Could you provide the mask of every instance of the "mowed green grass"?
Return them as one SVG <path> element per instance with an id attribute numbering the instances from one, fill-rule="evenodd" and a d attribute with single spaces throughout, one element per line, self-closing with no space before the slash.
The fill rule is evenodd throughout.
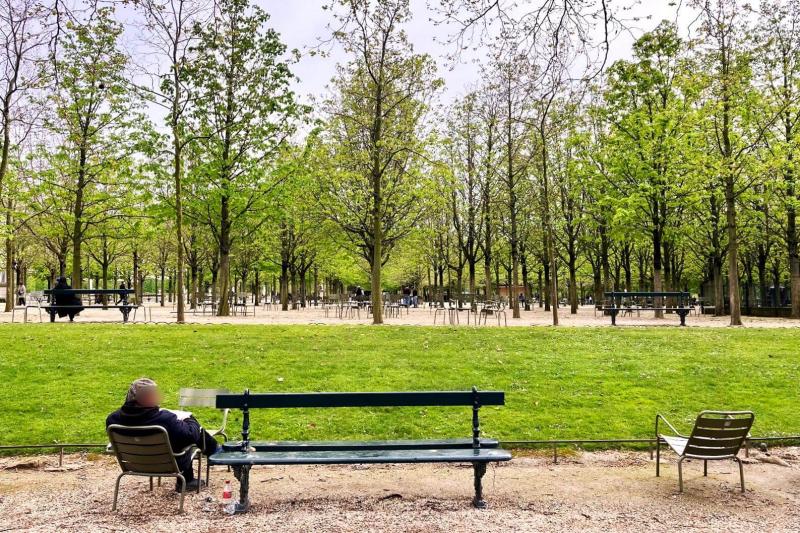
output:
<path id="1" fill-rule="evenodd" d="M 121 404 L 130 381 L 143 375 L 154 378 L 166 394 L 165 407 L 176 407 L 179 387 L 225 387 L 238 392 L 248 386 L 253 392 L 463 390 L 475 386 L 506 391 L 507 406 L 481 409 L 484 434 L 506 440 L 594 438 L 637 438 L 651 436 L 656 412 L 667 414 L 686 430 L 700 409 L 751 409 L 757 414 L 753 434 L 760 436 L 800 434 L 800 332 L 793 330 L 680 328 L 451 328 L 346 326 L 211 326 L 31 324 L 0 326 L 0 444 L 68 442 L 104 442 L 104 417 Z M 469 436 L 471 423 L 469 408 L 428 408 L 388 409 L 301 409 L 254 412 L 252 439 L 320 439 L 413 438 Z M 215 410 L 194 409 L 200 421 L 209 426 L 220 419 Z M 229 423 L 229 435 L 236 437 L 241 426 L 238 412 Z"/>

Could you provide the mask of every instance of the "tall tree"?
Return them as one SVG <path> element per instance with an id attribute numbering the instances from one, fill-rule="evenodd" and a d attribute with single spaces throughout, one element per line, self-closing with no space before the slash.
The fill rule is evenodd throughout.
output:
<path id="1" fill-rule="evenodd" d="M 102 219 L 112 197 L 109 179 L 118 174 L 115 169 L 133 150 L 132 128 L 134 100 L 125 80 L 126 56 L 116 47 L 123 27 L 113 19 L 113 9 L 90 3 L 78 17 L 67 24 L 59 52 L 53 56 L 49 72 L 52 89 L 48 98 L 52 113 L 45 122 L 52 135 L 61 138 L 51 160 L 72 195 L 71 231 L 72 249 L 72 286 L 79 289 L 82 284 L 82 246 L 88 228 Z"/>
<path id="2" fill-rule="evenodd" d="M 333 83 L 337 95 L 327 103 L 329 145 L 336 170 L 332 169 L 334 179 L 321 179 L 323 207 L 328 217 L 339 225 L 370 267 L 373 323 L 383 323 L 381 270 L 394 246 L 414 228 L 422 213 L 424 193 L 423 176 L 420 172 L 420 156 L 425 151 L 420 137 L 427 99 L 440 83 L 435 77 L 435 65 L 429 56 L 414 54 L 400 26 L 410 18 L 408 0 L 388 0 L 375 3 L 365 0 L 341 0 L 338 4 L 343 8 L 340 13 L 341 29 L 334 34 L 353 58 L 340 71 Z"/>
<path id="3" fill-rule="evenodd" d="M 195 97 L 190 82 L 189 72 L 196 55 L 196 45 L 199 35 L 194 30 L 195 26 L 205 24 L 208 18 L 205 2 L 194 0 L 137 0 L 136 4 L 145 16 L 145 29 L 147 33 L 146 46 L 155 50 L 159 58 L 155 65 L 162 67 L 153 73 L 155 80 L 150 86 L 140 86 L 142 93 L 151 101 L 156 103 L 166 110 L 171 140 L 172 173 L 175 219 L 177 277 L 178 281 L 176 299 L 177 323 L 185 322 L 185 297 L 184 293 L 185 259 L 183 198 L 184 152 L 188 144 L 195 139 L 187 129 L 187 116 Z M 196 294 L 192 294 L 192 309 L 195 305 Z"/>
<path id="4" fill-rule="evenodd" d="M 44 26 L 46 12 L 39 0 L 1 0 L 0 5 L 0 206 L 5 206 L 7 213 L 2 217 L 7 223 L 0 235 L 5 237 L 6 280 L 5 311 L 10 311 L 14 305 L 13 261 L 11 198 L 5 199 L 8 188 L 4 189 L 8 178 L 11 159 L 30 130 L 33 120 L 30 112 L 32 108 L 30 98 L 32 90 L 36 88 L 40 79 L 37 61 L 41 59 L 40 51 L 46 47 L 48 36 Z"/>
<path id="5" fill-rule="evenodd" d="M 481 216 L 480 165 L 480 125 L 478 105 L 478 95 L 471 93 L 453 107 L 451 113 L 448 128 L 452 143 L 449 150 L 449 166 L 451 170 L 453 182 L 450 194 L 452 221 L 458 246 L 467 265 L 469 289 L 472 309 L 476 309 L 475 295 L 476 291 L 476 267 L 480 257 L 480 244 L 483 237 L 484 222 Z"/>
<path id="6" fill-rule="evenodd" d="M 279 179 L 274 172 L 274 158 L 294 130 L 295 119 L 301 111 L 289 86 L 293 78 L 285 58 L 286 48 L 275 31 L 266 27 L 269 16 L 260 7 L 250 5 L 248 0 L 223 0 L 218 3 L 214 21 L 205 28 L 199 28 L 198 58 L 193 69 L 193 82 L 200 94 L 193 111 L 194 123 L 201 137 L 202 154 L 192 179 L 198 179 L 205 185 L 197 189 L 200 196 L 191 208 L 192 218 L 209 226 L 219 249 L 219 316 L 229 315 L 228 295 L 231 288 L 231 252 L 237 240 L 247 241 L 266 221 L 272 193 Z"/>
<path id="7" fill-rule="evenodd" d="M 665 290 L 664 282 L 665 252 L 669 249 L 670 229 L 675 222 L 679 206 L 685 199 L 683 183 L 685 174 L 692 169 L 683 164 L 688 157 L 697 90 L 690 75 L 691 67 L 685 56 L 685 48 L 674 26 L 663 22 L 659 27 L 641 37 L 634 45 L 634 61 L 618 61 L 611 67 L 605 101 L 605 115 L 614 130 L 610 140 L 613 150 L 614 173 L 605 175 L 616 190 L 618 218 L 625 218 L 648 234 L 652 245 L 653 291 L 658 292 Z M 656 311 L 656 317 L 663 317 L 663 311 Z"/>
<path id="8" fill-rule="evenodd" d="M 527 83 L 528 67 L 523 56 L 517 56 L 498 64 L 495 72 L 496 78 L 491 85 L 500 103 L 500 117 L 502 170 L 498 172 L 498 176 L 503 185 L 503 192 L 506 203 L 504 213 L 508 220 L 507 230 L 511 276 L 511 283 L 509 287 L 509 304 L 512 309 L 512 318 L 520 318 L 520 305 L 515 293 L 519 286 L 520 254 L 520 211 L 524 193 L 522 188 L 528 182 L 529 162 L 532 154 L 527 145 L 530 128 L 529 114 L 531 109 L 531 94 Z"/>
<path id="9" fill-rule="evenodd" d="M 789 266 L 791 301 L 791 318 L 800 318 L 800 238 L 797 225 L 797 212 L 800 201 L 798 196 L 796 151 L 800 143 L 800 1 L 794 0 L 779 2 L 765 0 L 761 4 L 756 35 L 757 43 L 756 62 L 759 78 L 764 81 L 769 96 L 767 112 L 777 114 L 775 125 L 767 139 L 768 149 L 782 179 L 781 188 L 785 212 L 784 225 L 785 240 Z M 759 246 L 765 247 L 765 240 L 759 239 Z M 762 280 L 762 289 L 766 287 Z"/>
<path id="10" fill-rule="evenodd" d="M 747 172 L 754 151 L 762 141 L 767 130 L 776 120 L 777 116 L 768 116 L 754 120 L 753 112 L 758 106 L 758 93 L 751 84 L 752 76 L 751 55 L 747 49 L 745 39 L 746 21 L 741 17 L 742 7 L 738 0 L 696 0 L 695 4 L 701 11 L 704 54 L 710 77 L 705 111 L 708 115 L 713 129 L 713 141 L 709 146 L 716 156 L 715 167 L 720 184 L 723 189 L 728 243 L 728 294 L 730 309 L 730 326 L 741 325 L 741 301 L 739 271 L 739 241 L 737 215 L 737 205 L 740 195 L 750 189 L 754 175 Z"/>

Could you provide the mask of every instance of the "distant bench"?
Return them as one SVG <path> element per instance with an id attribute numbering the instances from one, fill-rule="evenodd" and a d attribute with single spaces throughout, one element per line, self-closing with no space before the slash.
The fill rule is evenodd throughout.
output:
<path id="1" fill-rule="evenodd" d="M 680 325 L 685 326 L 685 317 L 694 309 L 689 303 L 690 293 L 686 292 L 614 292 L 605 292 L 607 303 L 601 310 L 610 313 L 612 325 L 616 325 L 616 316 L 621 313 L 646 310 L 675 312 L 680 318 Z M 656 299 L 660 299 L 669 298 L 676 301 L 675 306 L 670 307 L 662 304 L 658 304 Z M 637 302 L 635 306 L 631 301 L 644 299 L 644 306 Z"/>
<path id="2" fill-rule="evenodd" d="M 235 478 L 240 481 L 239 499 L 235 512 L 246 512 L 249 506 L 249 469 L 256 465 L 360 464 L 409 463 L 472 463 L 474 478 L 474 506 L 481 508 L 486 505 L 482 495 L 482 480 L 488 463 L 511 460 L 511 453 L 500 448 L 497 440 L 480 439 L 479 408 L 485 405 L 504 405 L 504 393 L 499 391 L 479 391 L 473 387 L 473 391 L 435 392 L 374 392 L 251 394 L 247 390 L 242 394 L 221 394 L 216 396 L 216 407 L 220 409 L 241 409 L 243 414 L 242 440 L 238 442 L 226 442 L 219 451 L 209 457 L 209 464 L 233 467 Z M 342 441 L 250 441 L 250 410 L 266 408 L 387 407 L 419 407 L 424 406 L 470 406 L 472 413 L 472 438 L 435 440 Z"/>
<path id="3" fill-rule="evenodd" d="M 55 321 L 55 317 L 59 310 L 82 309 L 119 309 L 122 315 L 123 322 L 128 322 L 131 311 L 134 311 L 134 315 L 139 306 L 128 302 L 128 297 L 134 293 L 134 289 L 49 289 L 44 291 L 44 296 L 51 298 L 50 303 L 40 305 L 40 309 L 44 310 L 49 314 L 51 323 Z M 55 303 L 56 296 L 69 296 L 80 297 L 85 295 L 106 296 L 111 296 L 111 303 L 68 305 L 60 305 Z"/>

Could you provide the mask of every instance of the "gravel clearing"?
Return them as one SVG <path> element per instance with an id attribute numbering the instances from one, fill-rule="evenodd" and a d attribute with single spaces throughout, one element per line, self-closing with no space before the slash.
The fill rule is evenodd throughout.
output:
<path id="1" fill-rule="evenodd" d="M 733 462 L 709 463 L 709 478 L 702 477 L 702 463 L 692 462 L 685 467 L 686 493 L 678 494 L 674 457 L 668 457 L 660 479 L 654 477 L 654 465 L 646 452 L 587 452 L 560 458 L 559 465 L 543 455 L 516 453 L 512 463 L 490 468 L 484 480 L 488 510 L 474 510 L 470 504 L 472 479 L 470 467 L 433 465 L 309 466 L 255 468 L 251 477 L 252 508 L 249 514 L 230 517 L 221 512 L 218 500 L 225 479 L 233 477 L 222 468 L 213 469 L 210 489 L 186 496 L 186 514 L 177 515 L 178 499 L 170 479 L 150 494 L 145 478 L 123 479 L 118 513 L 110 512 L 114 483 L 118 468 L 110 457 L 91 454 L 66 455 L 63 469 L 57 468 L 57 456 L 7 457 L 0 459 L 0 531 L 158 531 L 179 532 L 246 531 L 349 532 L 382 531 L 434 532 L 585 531 L 800 531 L 800 448 L 771 449 L 769 456 L 787 462 L 787 466 L 751 459 L 746 467 L 747 494 L 739 493 L 737 470 Z"/>
<path id="2" fill-rule="evenodd" d="M 259 306 L 254 315 L 241 316 L 217 317 L 187 310 L 186 322 L 196 324 L 341 324 L 371 324 L 372 318 L 362 311 L 359 317 L 339 318 L 331 311 L 326 318 L 324 309 L 311 307 L 283 312 L 269 307 Z M 568 307 L 560 307 L 559 312 L 559 324 L 569 326 L 590 326 L 611 327 L 610 317 L 594 311 L 593 306 L 581 306 L 576 315 L 570 315 Z M 666 314 L 665 318 L 655 318 L 653 311 L 643 311 L 629 316 L 618 316 L 617 326 L 654 326 L 679 327 L 679 318 L 673 314 Z M 431 309 L 421 307 L 403 311 L 399 317 L 383 317 L 386 325 L 434 325 L 434 314 Z M 174 323 L 176 315 L 173 304 L 169 303 L 163 307 L 151 302 L 144 304 L 148 311 L 138 310 L 136 322 L 150 321 L 156 323 Z M 507 326 L 550 326 L 552 322 L 551 312 L 535 307 L 530 311 L 521 311 L 521 319 L 512 319 L 511 310 L 507 311 Z M 743 321 L 746 326 L 765 328 L 789 328 L 800 327 L 800 320 L 744 316 Z M 75 319 L 75 323 L 100 322 L 121 322 L 119 310 L 86 309 Z M 692 314 L 685 319 L 688 327 L 727 327 L 731 318 L 727 316 L 699 315 Z M 39 315 L 36 309 L 30 309 L 28 322 L 39 323 Z M 459 315 L 459 327 L 466 327 L 467 313 L 462 311 Z M 0 313 L 0 323 L 11 322 L 12 313 Z M 489 317 L 484 327 L 498 327 L 497 318 Z M 440 313 L 436 325 L 452 326 Z M 475 327 L 475 316 L 471 314 L 469 327 Z M 22 314 L 18 312 L 15 321 L 22 323 Z M 44 322 L 48 321 L 47 313 L 42 313 Z M 57 319 L 62 323 L 68 323 L 67 319 Z"/>

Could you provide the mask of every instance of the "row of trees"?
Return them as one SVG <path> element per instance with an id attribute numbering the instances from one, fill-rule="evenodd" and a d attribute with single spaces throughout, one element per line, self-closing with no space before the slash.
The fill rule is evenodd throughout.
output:
<path id="1" fill-rule="evenodd" d="M 583 268 L 591 275 L 595 301 L 608 289 L 699 290 L 709 296 L 717 314 L 730 313 L 732 325 L 741 324 L 742 296 L 749 308 L 757 296 L 763 305 L 781 305 L 781 282 L 789 279 L 792 317 L 800 317 L 800 271 L 798 267 L 796 164 L 800 43 L 800 5 L 796 2 L 764 2 L 752 18 L 735 2 L 694 2 L 701 23 L 694 39 L 682 39 L 676 26 L 666 21 L 634 42 L 632 59 L 616 62 L 592 82 L 564 83 L 560 92 L 552 78 L 541 82 L 551 64 L 536 64 L 526 55 L 508 55 L 485 70 L 484 83 L 451 108 L 447 155 L 452 224 L 439 228 L 455 243 L 444 262 L 459 273 L 468 266 L 470 291 L 474 293 L 475 265 L 483 259 L 488 281 L 493 260 L 507 271 L 510 285 L 532 291 L 530 271 L 541 270 L 549 293 L 546 306 L 566 291 L 573 313 L 578 305 L 577 282 Z M 556 290 L 559 270 L 565 273 L 567 291 Z"/>
<path id="2" fill-rule="evenodd" d="M 134 3 L 136 22 L 123 26 L 113 8 L 100 3 L 43 5 L 36 0 L 3 0 L 4 74 L 0 84 L 3 137 L 0 183 L 9 307 L 15 272 L 49 277 L 70 274 L 76 288 L 95 275 L 102 287 L 125 277 L 140 289 L 147 274 L 159 278 L 161 294 L 174 290 L 178 319 L 210 289 L 220 315 L 227 315 L 231 290 L 259 292 L 267 285 L 280 294 L 284 310 L 325 286 L 329 294 L 356 283 L 370 283 L 376 324 L 382 322 L 380 298 L 384 289 L 401 284 L 428 285 L 431 297 L 493 295 L 506 286 L 515 318 L 521 313 L 517 292 L 537 297 L 558 324 L 558 303 L 566 298 L 573 314 L 587 292 L 600 302 L 604 289 L 691 290 L 708 296 L 718 314 L 730 313 L 732 324 L 741 324 L 742 303 L 781 306 L 781 283 L 789 280 L 792 316 L 800 319 L 800 260 L 796 222 L 795 152 L 800 114 L 800 1 L 766 0 L 752 18 L 733 0 L 696 0 L 693 5 L 701 23 L 691 39 L 666 21 L 636 39 L 630 59 L 606 64 L 610 39 L 623 26 L 603 0 L 563 3 L 442 1 L 440 18 L 451 23 L 454 50 L 478 42 L 490 50 L 478 83 L 446 106 L 435 100 L 442 86 L 433 57 L 415 52 L 403 29 L 412 16 L 407 0 L 339 0 L 332 3 L 332 40 L 348 54 L 323 98 L 312 108 L 301 105 L 291 89 L 295 57 L 268 26 L 268 14 L 244 0 L 140 0 Z M 126 27 L 137 29 L 132 53 L 121 46 Z"/>

